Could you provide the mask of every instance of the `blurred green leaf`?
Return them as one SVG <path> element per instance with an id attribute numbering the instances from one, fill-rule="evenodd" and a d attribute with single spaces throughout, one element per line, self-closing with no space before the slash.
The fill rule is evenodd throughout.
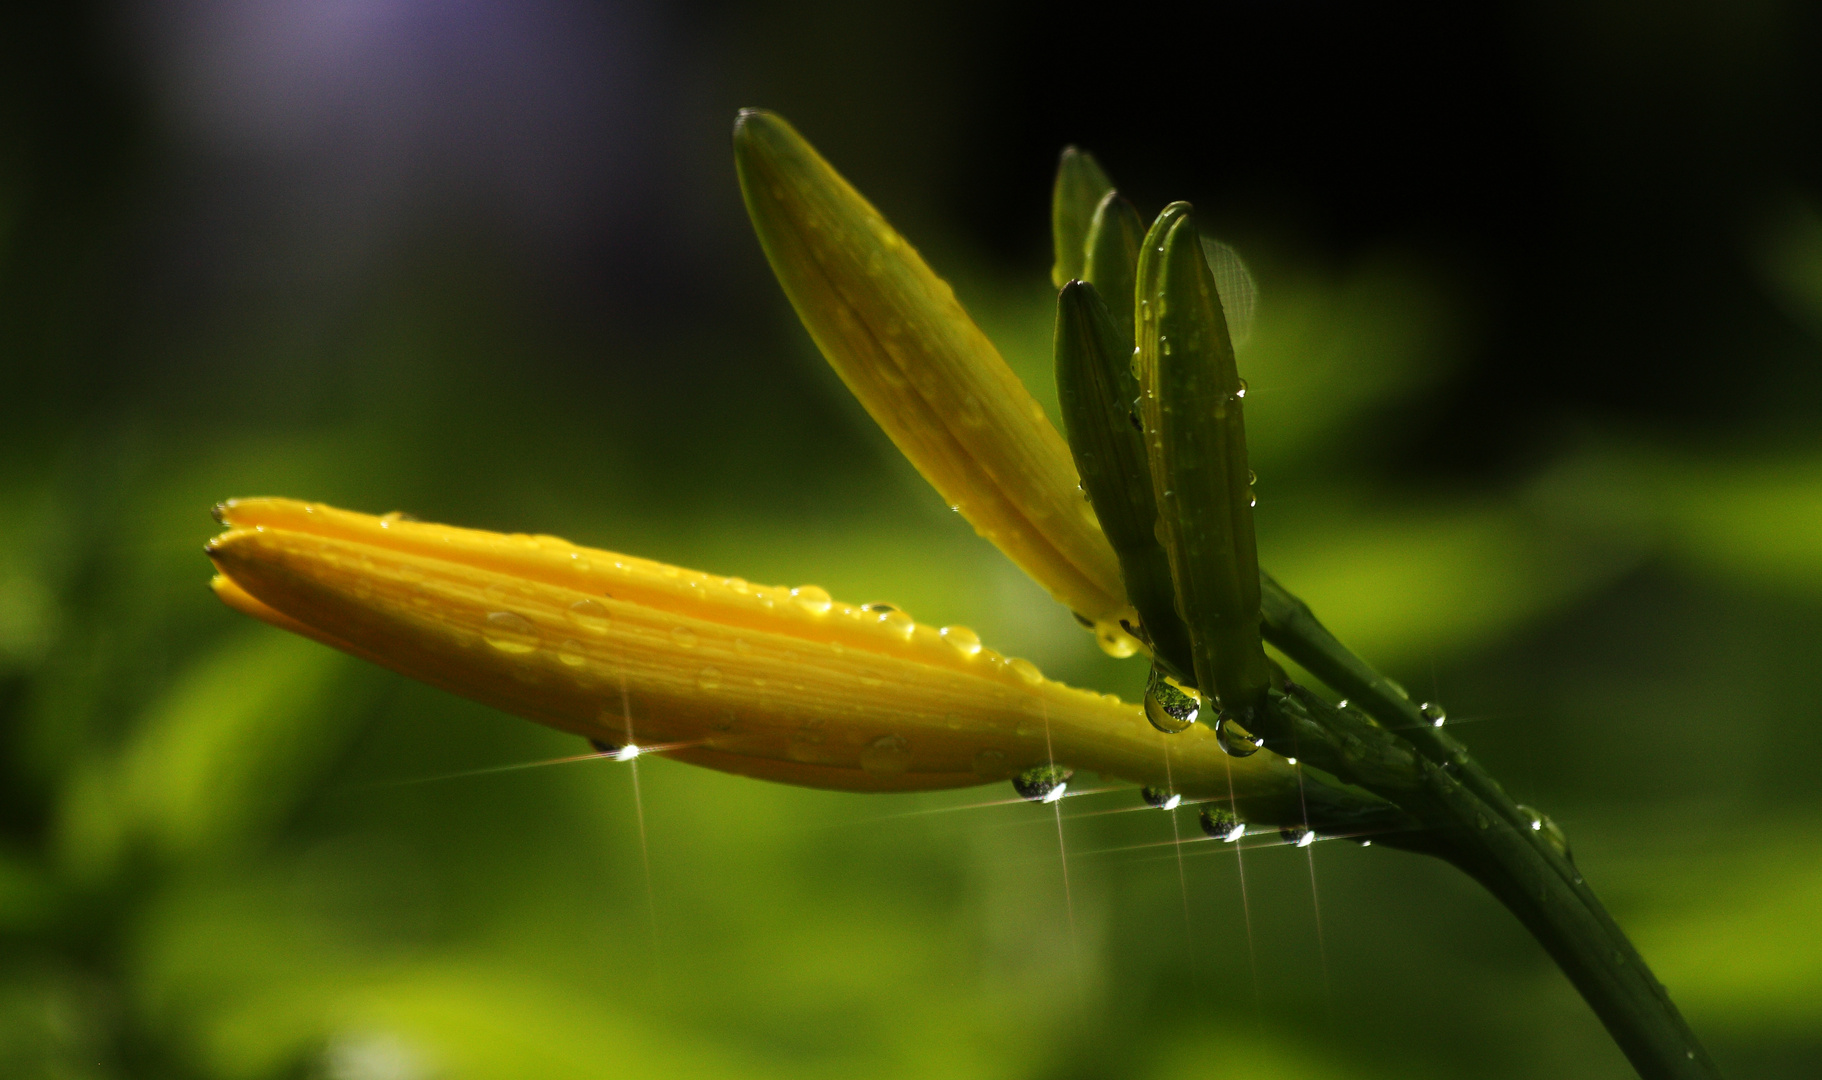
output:
<path id="1" fill-rule="evenodd" d="M 195 661 L 135 727 L 133 737 L 117 760 L 81 767 L 63 811 L 62 857 L 85 879 L 111 871 L 134 841 L 144 841 L 163 859 L 217 857 L 263 835 L 289 812 L 352 729 L 357 710 L 332 707 L 334 684 L 351 662 L 322 646 L 263 628 L 248 628 Z"/>

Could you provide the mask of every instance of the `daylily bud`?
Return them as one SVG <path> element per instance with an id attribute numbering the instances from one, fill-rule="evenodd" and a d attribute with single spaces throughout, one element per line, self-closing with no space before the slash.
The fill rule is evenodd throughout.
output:
<path id="1" fill-rule="evenodd" d="M 1085 489 L 1118 556 L 1128 593 L 1138 612 L 1155 660 L 1193 685 L 1193 662 L 1187 631 L 1176 609 L 1176 594 L 1168 557 L 1157 536 L 1158 511 L 1143 437 L 1135 425 L 1137 385 L 1131 373 L 1131 345 L 1114 324 L 1094 285 L 1076 280 L 1060 290 L 1054 341 L 1057 385 L 1064 421 Z"/>
<path id="2" fill-rule="evenodd" d="M 821 351 L 873 418 L 948 503 L 1057 599 L 1092 622 L 1116 621 L 1129 610 L 1116 559 L 1081 491 L 1069 449 L 1037 403 L 941 280 L 898 233 L 780 117 L 761 111 L 743 111 L 735 129 L 736 163 L 749 214 L 776 276 Z"/>
<path id="3" fill-rule="evenodd" d="M 1061 155 L 1053 189 L 1052 206 L 1052 224 L 1054 259 L 1052 281 L 1058 289 L 1071 280 L 1084 279 L 1087 242 L 1098 205 L 1114 190 L 1114 185 L 1091 154 L 1070 145 Z"/>
<path id="4" fill-rule="evenodd" d="M 1300 820 L 1296 772 L 1274 754 L 1238 762 L 1223 755 L 1205 728 L 1166 738 L 1151 728 L 1138 706 L 1045 679 L 1030 661 L 1002 657 L 963 627 L 929 627 L 890 607 L 841 605 L 819 589 L 757 586 L 541 536 L 505 535 L 354 513 L 289 500 L 255 499 L 226 502 L 217 511 L 228 530 L 209 543 L 218 595 L 237 609 L 423 681 L 529 719 L 607 743 L 650 746 L 671 757 L 735 773 L 809 786 L 862 790 L 931 789 L 1003 780 L 1051 760 L 1144 784 L 1170 784 L 1190 798 L 1227 797 L 1230 768 L 1241 811 L 1258 821 Z M 1321 785 L 1308 784 L 1318 815 L 1328 803 Z M 1354 793 L 1337 805 L 1370 806 Z"/>
<path id="5" fill-rule="evenodd" d="M 1096 210 L 1086 242 L 1086 258 L 1081 279 L 1094 285 L 1106 305 L 1124 344 L 1122 359 L 1130 362 L 1130 353 L 1135 344 L 1135 288 L 1139 252 L 1146 228 L 1135 207 L 1117 192 L 1109 192 Z"/>
<path id="6" fill-rule="evenodd" d="M 1238 375 L 1221 303 L 1188 203 L 1168 206 L 1144 239 L 1139 272 L 1139 379 L 1147 452 L 1161 510 L 1162 536 L 1195 655 L 1196 681 L 1203 693 L 1215 695 L 1225 713 L 1245 714 L 1260 702 L 1271 677 L 1260 639 L 1261 602 L 1243 417 L 1245 388 Z"/>

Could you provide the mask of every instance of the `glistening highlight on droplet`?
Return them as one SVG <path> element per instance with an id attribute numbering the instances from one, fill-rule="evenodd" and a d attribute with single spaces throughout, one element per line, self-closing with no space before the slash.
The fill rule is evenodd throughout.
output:
<path id="1" fill-rule="evenodd" d="M 1151 670 L 1144 704 L 1147 718 L 1154 727 L 1167 734 L 1181 733 L 1197 722 L 1200 711 L 1200 697 L 1195 690 L 1184 685 L 1154 666 Z"/>

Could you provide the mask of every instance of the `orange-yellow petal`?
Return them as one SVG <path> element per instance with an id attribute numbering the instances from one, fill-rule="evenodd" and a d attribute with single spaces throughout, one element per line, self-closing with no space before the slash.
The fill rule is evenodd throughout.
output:
<path id="1" fill-rule="evenodd" d="M 553 727 L 610 742 L 666 747 L 667 755 L 723 770 L 796 784 L 858 790 L 912 790 L 998 781 L 1049 759 L 1144 784 L 1171 784 L 1189 798 L 1227 797 L 1230 775 L 1243 810 L 1261 821 L 1293 817 L 1297 794 L 1295 770 L 1275 754 L 1228 759 L 1203 724 L 1171 737 L 1152 729 L 1138 706 L 1045 679 L 1030 661 L 1003 657 L 965 629 L 924 626 L 898 610 L 842 605 L 820 589 L 761 586 L 540 536 L 508 535 L 360 514 L 287 499 L 249 499 L 222 504 L 217 513 L 228 529 L 209 543 L 218 595 L 239 610 L 442 688 Z"/>
<path id="2" fill-rule="evenodd" d="M 736 164 L 751 219 L 778 280 L 824 356 L 880 426 L 937 491 L 989 540 L 1063 603 L 1090 620 L 1112 624 L 1129 611 L 1116 558 L 1083 494 L 1067 444 L 986 336 L 910 244 L 781 117 L 759 110 L 744 111 L 736 127 Z"/>

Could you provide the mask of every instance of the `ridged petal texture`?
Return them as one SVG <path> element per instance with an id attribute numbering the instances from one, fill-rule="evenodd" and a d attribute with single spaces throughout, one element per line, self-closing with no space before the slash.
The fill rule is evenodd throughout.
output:
<path id="1" fill-rule="evenodd" d="M 216 513 L 228 530 L 209 543 L 217 593 L 234 608 L 436 686 L 540 723 L 607 742 L 654 747 L 672 757 L 721 770 L 801 785 L 857 790 L 925 790 L 995 781 L 1051 760 L 1144 784 L 1168 783 L 1189 798 L 1228 797 L 1230 777 L 1242 811 L 1261 821 L 1287 820 L 1299 811 L 1296 771 L 1272 753 L 1235 761 L 1222 754 L 1205 724 L 1171 737 L 1153 730 L 1136 705 L 1048 680 L 1027 660 L 1004 658 L 965 629 L 924 626 L 896 609 L 835 603 L 822 589 L 760 586 L 540 536 L 500 534 L 355 513 L 290 499 L 248 499 L 223 503 Z"/>
<path id="2" fill-rule="evenodd" d="M 736 164 L 749 213 L 777 278 L 822 353 L 871 415 L 918 470 L 975 528 L 1063 603 L 1091 621 L 1116 620 L 1129 611 L 1117 561 L 1080 489 L 1068 446 L 1020 380 L 938 277 L 903 237 L 786 122 L 770 112 L 743 111 L 735 131 Z"/>

